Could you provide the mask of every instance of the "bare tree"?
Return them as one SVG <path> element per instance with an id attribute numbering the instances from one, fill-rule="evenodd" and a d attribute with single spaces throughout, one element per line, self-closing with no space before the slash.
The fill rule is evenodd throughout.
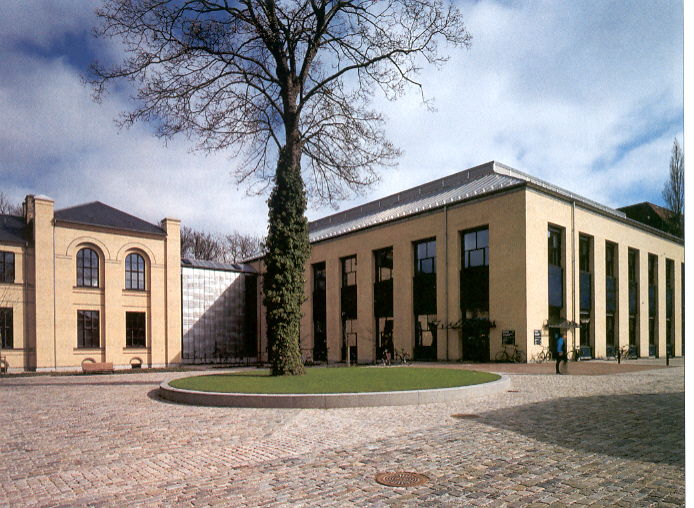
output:
<path id="1" fill-rule="evenodd" d="M 206 151 L 227 150 L 243 157 L 235 177 L 257 191 L 271 185 L 264 294 L 273 374 L 302 374 L 298 329 L 304 284 L 303 272 L 309 249 L 305 212 L 307 195 L 318 203 L 335 203 L 350 193 L 362 191 L 377 179 L 376 166 L 392 164 L 401 152 L 385 138 L 382 115 L 368 108 L 375 91 L 380 90 L 390 99 L 398 98 L 412 85 L 421 89 L 416 77 L 424 64 L 438 66 L 448 59 L 438 52 L 441 41 L 456 47 L 469 47 L 471 40 L 458 9 L 439 0 L 237 0 L 106 0 L 97 13 L 102 22 L 97 36 L 121 38 L 131 56 L 121 64 L 109 68 L 93 63 L 91 81 L 97 100 L 104 95 L 107 83 L 125 78 L 137 88 L 137 106 L 121 118 L 123 126 L 140 120 L 157 122 L 157 134 L 165 139 L 180 133 L 199 139 L 197 147 Z"/>
<path id="2" fill-rule="evenodd" d="M 672 149 L 669 172 L 669 178 L 665 184 L 662 194 L 663 199 L 672 213 L 669 221 L 674 235 L 684 238 L 684 155 L 676 137 Z"/>
<path id="3" fill-rule="evenodd" d="M 262 252 L 264 248 L 264 241 L 262 237 L 258 236 L 241 234 L 237 231 L 233 231 L 232 233 L 224 236 L 223 240 L 224 262 L 236 263 L 241 262 L 249 258 Z"/>
<path id="4" fill-rule="evenodd" d="M 23 208 L 21 204 L 19 205 L 11 203 L 5 194 L 4 191 L 0 191 L 0 214 L 12 215 L 20 217 L 23 216 Z"/>
<path id="5" fill-rule="evenodd" d="M 225 263 L 238 263 L 259 253 L 264 249 L 263 237 L 251 235 L 245 235 L 237 231 L 225 235 L 208 233 L 183 226 L 181 230 L 181 258 L 211 261 L 217 261 Z"/>
<path id="6" fill-rule="evenodd" d="M 203 231 L 198 231 L 184 226 L 181 229 L 181 258 L 190 258 L 203 261 L 223 261 L 223 254 L 224 250 L 222 245 L 218 238 L 214 235 Z"/>

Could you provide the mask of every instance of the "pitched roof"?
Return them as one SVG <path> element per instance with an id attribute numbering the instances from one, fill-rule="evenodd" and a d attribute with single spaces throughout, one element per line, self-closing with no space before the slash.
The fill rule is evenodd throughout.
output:
<path id="1" fill-rule="evenodd" d="M 28 243 L 28 237 L 26 227 L 26 223 L 23 217 L 19 217 L 11 215 L 6 215 L 2 214 L 0 217 L 0 242 L 13 243 L 19 243 L 24 244 Z"/>
<path id="2" fill-rule="evenodd" d="M 165 231 L 160 227 L 133 216 L 97 201 L 90 203 L 76 206 L 55 211 L 54 217 L 58 221 L 85 225 L 96 226 L 159 235 L 166 235 Z"/>
<path id="3" fill-rule="evenodd" d="M 309 224 L 309 236 L 311 242 L 323 240 L 446 206 L 471 200 L 503 190 L 529 185 L 580 203 L 616 217 L 625 218 L 624 213 L 585 198 L 499 163 L 492 161 L 487 163 L 375 201 L 314 221 Z"/>

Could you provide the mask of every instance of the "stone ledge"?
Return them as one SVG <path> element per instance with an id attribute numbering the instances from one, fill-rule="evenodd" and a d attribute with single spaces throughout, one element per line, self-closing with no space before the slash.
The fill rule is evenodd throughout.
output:
<path id="1" fill-rule="evenodd" d="M 371 407 L 428 404 L 454 401 L 500 393 L 511 388 L 510 376 L 501 374 L 501 380 L 475 385 L 438 389 L 392 392 L 343 393 L 337 394 L 255 394 L 204 392 L 173 388 L 166 381 L 160 385 L 159 396 L 168 401 L 192 405 L 219 407 L 260 408 L 304 408 L 325 409 L 359 407 Z"/>

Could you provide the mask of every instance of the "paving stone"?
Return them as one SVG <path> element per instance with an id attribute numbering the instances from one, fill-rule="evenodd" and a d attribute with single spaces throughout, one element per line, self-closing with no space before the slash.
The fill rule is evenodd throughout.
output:
<path id="1" fill-rule="evenodd" d="M 267 506 L 310 507 L 389 506 L 684 506 L 684 374 L 681 366 L 655 370 L 639 370 L 648 362 L 635 361 L 628 370 L 616 371 L 616 364 L 607 364 L 606 375 L 578 375 L 578 364 L 565 377 L 530 369 L 510 372 L 513 391 L 462 401 L 416 406 L 319 410 L 242 409 L 183 406 L 164 402 L 156 396 L 158 383 L 188 374 L 153 372 L 91 376 L 38 376 L 0 379 L 0 458 L 0 507 L 54 508 L 72 506 L 196 507 Z M 411 471 L 428 475 L 430 482 L 421 487 L 395 488 L 378 485 L 373 478 L 378 472 Z M 599 361 L 582 370 L 582 374 L 601 373 Z M 477 419 L 455 419 L 454 414 L 477 414 Z"/>

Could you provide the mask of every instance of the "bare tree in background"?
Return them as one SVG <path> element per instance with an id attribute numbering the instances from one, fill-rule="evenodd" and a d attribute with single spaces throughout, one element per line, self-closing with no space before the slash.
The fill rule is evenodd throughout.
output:
<path id="1" fill-rule="evenodd" d="M 264 249 L 264 241 L 262 237 L 258 236 L 241 234 L 237 230 L 229 234 L 224 236 L 223 242 L 224 254 L 224 261 L 231 263 L 238 263 L 250 258 L 261 253 Z"/>
<path id="2" fill-rule="evenodd" d="M 684 238 L 684 172 L 685 168 L 684 161 L 684 155 L 676 137 L 672 149 L 670 164 L 669 177 L 663 190 L 662 196 L 665 202 L 672 213 L 669 221 L 674 235 Z"/>
<path id="3" fill-rule="evenodd" d="M 236 231 L 225 235 L 208 233 L 183 226 L 181 230 L 181 257 L 191 259 L 229 263 L 238 263 L 260 253 L 265 247 L 261 236 L 246 235 Z"/>
<path id="4" fill-rule="evenodd" d="M 18 205 L 11 203 L 5 194 L 4 191 L 0 191 L 0 214 L 10 215 L 19 217 L 23 217 L 23 209 L 22 204 Z"/>
<path id="5" fill-rule="evenodd" d="M 382 115 L 368 108 L 375 92 L 382 91 L 388 99 L 398 98 L 410 85 L 421 86 L 414 80 L 424 64 L 438 66 L 448 59 L 438 51 L 441 42 L 457 47 L 469 47 L 471 40 L 457 8 L 440 0 L 236 0 L 106 0 L 97 12 L 102 24 L 96 35 L 121 39 L 130 55 L 122 64 L 108 68 L 94 63 L 91 80 L 97 99 L 103 97 L 107 83 L 127 79 L 138 89 L 136 108 L 122 117 L 124 126 L 140 120 L 157 122 L 157 134 L 165 139 L 180 133 L 199 139 L 198 148 L 209 151 L 224 150 L 244 157 L 236 172 L 237 180 L 262 189 L 272 184 L 263 282 L 272 374 L 303 374 L 299 345 L 299 325 L 304 294 L 304 266 L 310 251 L 305 213 L 308 196 L 317 202 L 334 204 L 352 192 L 360 192 L 378 179 L 375 167 L 392 164 L 401 152 L 385 138 Z"/>

